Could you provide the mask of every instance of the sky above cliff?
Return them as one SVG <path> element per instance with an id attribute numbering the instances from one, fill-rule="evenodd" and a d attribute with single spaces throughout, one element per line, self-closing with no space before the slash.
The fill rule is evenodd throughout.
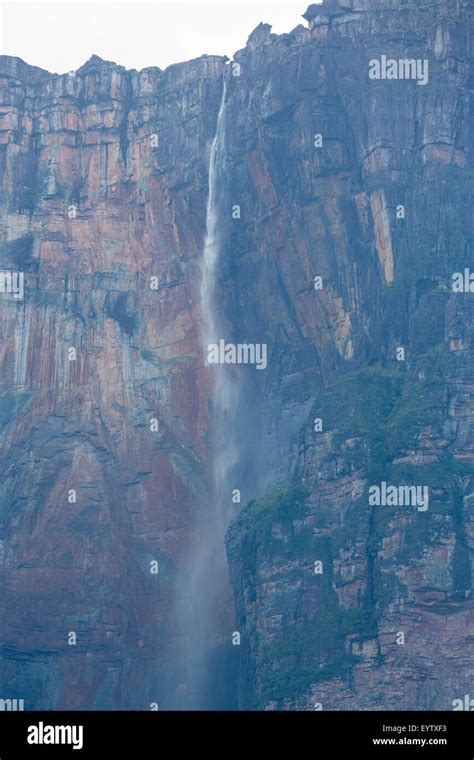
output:
<path id="1" fill-rule="evenodd" d="M 310 2 L 303 0 L 274 0 L 270 3 L 251 0 L 219 0 L 215 2 L 201 2 L 197 0 L 166 2 L 116 2 L 112 0 L 99 2 L 66 2 L 25 2 L 17 0 L 0 4 L 0 54 L 19 56 L 29 63 L 53 72 L 62 73 L 78 68 L 94 54 L 130 68 L 140 69 L 149 66 L 164 68 L 171 64 L 191 59 L 206 53 L 232 56 L 235 51 L 245 46 L 249 33 L 262 21 L 271 24 L 274 33 L 289 32 L 300 23 L 306 24 L 301 17 Z"/>

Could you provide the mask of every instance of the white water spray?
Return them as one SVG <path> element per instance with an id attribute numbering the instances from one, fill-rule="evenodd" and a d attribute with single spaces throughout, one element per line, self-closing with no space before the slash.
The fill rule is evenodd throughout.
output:
<path id="1" fill-rule="evenodd" d="M 187 685 L 192 695 L 192 708 L 205 709 L 209 704 L 209 690 L 214 688 L 212 670 L 211 651 L 217 644 L 231 640 L 233 612 L 224 541 L 226 530 L 232 516 L 231 492 L 234 486 L 229 478 L 237 462 L 237 446 L 235 441 L 234 424 L 238 398 L 238 386 L 233 373 L 234 369 L 228 365 L 207 365 L 207 348 L 210 343 L 218 342 L 226 328 L 220 317 L 216 295 L 216 286 L 222 249 L 222 218 L 220 214 L 221 191 L 225 172 L 225 106 L 226 88 L 224 79 L 222 97 L 218 114 L 215 136 L 211 146 L 208 179 L 208 195 L 206 215 L 206 234 L 201 262 L 200 298 L 202 318 L 201 345 L 206 372 L 211 374 L 211 394 L 208 419 L 210 466 L 212 479 L 204 523 L 196 532 L 197 542 L 190 559 L 191 570 L 188 607 L 181 614 L 181 626 L 193 631 L 193 636 L 185 654 L 188 668 Z"/>
<path id="2" fill-rule="evenodd" d="M 209 344 L 218 343 L 221 338 L 225 337 L 219 329 L 219 319 L 216 301 L 216 284 L 222 247 L 219 182 L 225 172 L 225 106 L 226 86 L 224 78 L 223 93 L 218 115 L 216 131 L 211 148 L 209 171 L 209 187 L 206 218 L 206 236 L 201 266 L 201 307 L 203 319 L 202 337 L 204 360 L 207 364 L 207 352 Z M 212 409 L 209 422 L 213 429 L 214 439 L 214 449 L 212 453 L 213 495 L 216 505 L 215 519 L 220 523 L 223 531 L 227 526 L 230 518 L 229 509 L 224 506 L 230 501 L 224 496 L 231 491 L 229 477 L 237 461 L 237 448 L 233 433 L 233 423 L 238 395 L 238 388 L 233 369 L 224 364 L 217 364 L 207 369 L 213 373 Z M 225 323 L 221 329 L 225 330 Z"/>
<path id="3" fill-rule="evenodd" d="M 203 319 L 202 339 L 204 351 L 208 343 L 215 339 L 216 331 L 216 319 L 214 297 L 216 272 L 219 259 L 221 235 L 220 236 L 218 206 L 219 200 L 218 187 L 219 169 L 225 157 L 225 107 L 226 85 L 224 79 L 222 96 L 218 114 L 216 130 L 211 147 L 208 177 L 208 195 L 206 213 L 206 234 L 203 254 L 201 262 L 201 279 L 200 300 Z"/>

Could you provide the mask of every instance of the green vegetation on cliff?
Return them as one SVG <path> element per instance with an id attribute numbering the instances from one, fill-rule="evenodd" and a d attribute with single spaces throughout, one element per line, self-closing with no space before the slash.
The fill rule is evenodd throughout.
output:
<path id="1" fill-rule="evenodd" d="M 377 638 L 377 625 L 391 603 L 398 603 L 405 593 L 404 584 L 379 552 L 383 541 L 390 533 L 400 511 L 397 506 L 376 510 L 369 507 L 366 491 L 343 509 L 343 519 L 325 524 L 320 512 L 327 507 L 319 502 L 318 489 L 305 490 L 296 476 L 292 483 L 276 489 L 245 507 L 232 527 L 233 539 L 238 536 L 242 562 L 254 589 L 259 587 L 261 568 L 265 567 L 265 582 L 271 585 L 275 610 L 281 617 L 280 623 L 266 632 L 253 634 L 254 672 L 254 707 L 260 709 L 274 700 L 280 703 L 300 697 L 318 682 L 333 678 L 350 679 L 353 659 L 348 637 L 360 640 Z M 444 518 L 460 507 L 456 483 L 469 473 L 469 468 L 446 452 L 440 461 L 431 463 L 393 462 L 420 446 L 419 435 L 445 439 L 448 434 L 445 429 L 447 410 L 446 380 L 455 372 L 455 359 L 444 342 L 427 350 L 407 372 L 370 367 L 345 375 L 315 397 L 310 421 L 319 416 L 323 421 L 323 433 L 331 432 L 331 444 L 329 452 L 322 444 L 315 455 L 322 466 L 338 457 L 344 461 L 347 471 L 359 470 L 367 483 L 389 482 L 399 484 L 420 483 L 430 488 L 429 512 L 410 511 L 397 528 L 402 534 L 396 549 L 397 562 L 403 565 L 420 556 L 424 548 L 447 525 Z M 366 565 L 367 574 L 354 607 L 345 610 L 341 607 L 337 591 L 341 579 L 334 576 L 334 561 L 345 555 Z M 463 541 L 456 550 L 456 583 L 461 591 L 466 587 L 466 559 Z M 312 571 L 312 564 L 316 558 L 323 562 L 325 572 L 318 578 Z M 292 585 L 295 600 L 288 606 L 285 584 Z M 258 591 L 247 600 L 259 604 Z"/>

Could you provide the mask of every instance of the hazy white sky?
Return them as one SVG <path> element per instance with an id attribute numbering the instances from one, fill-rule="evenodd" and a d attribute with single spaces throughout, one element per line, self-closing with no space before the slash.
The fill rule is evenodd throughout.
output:
<path id="1" fill-rule="evenodd" d="M 307 24 L 301 17 L 309 4 L 309 0 L 277 0 L 262 2 L 251 0 L 222 0 L 203 2 L 199 0 L 178 0 L 163 2 L 128 2 L 76 0 L 53 2 L 15 0 L 11 2 L 0 3 L 0 54 L 17 55 L 29 63 L 60 74 L 79 68 L 93 53 L 127 67 L 139 69 L 149 66 L 165 67 L 171 64 L 197 57 L 204 53 L 233 55 L 235 51 L 243 47 L 250 33 L 260 21 L 271 24 L 275 33 L 289 32 L 300 23 Z"/>

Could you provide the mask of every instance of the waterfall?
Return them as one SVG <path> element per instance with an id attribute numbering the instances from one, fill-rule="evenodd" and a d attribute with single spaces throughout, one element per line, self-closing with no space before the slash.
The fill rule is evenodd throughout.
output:
<path id="1" fill-rule="evenodd" d="M 207 343 L 216 339 L 216 318 L 214 298 L 215 292 L 215 281 L 219 259 L 221 238 L 219 224 L 219 168 L 225 157 L 225 107 L 226 85 L 224 78 L 222 95 L 218 114 L 215 134 L 211 146 L 208 176 L 208 195 L 206 213 L 206 234 L 201 265 L 201 278 L 200 299 L 203 321 L 202 337 L 203 349 L 206 350 Z"/>
<path id="2" fill-rule="evenodd" d="M 201 288 L 200 297 L 203 320 L 202 340 L 205 364 L 207 355 L 207 348 L 210 343 L 218 343 L 220 338 L 224 337 L 219 330 L 219 315 L 216 300 L 216 282 L 218 277 L 222 240 L 222 219 L 219 210 L 225 170 L 225 107 L 226 85 L 224 77 L 223 90 L 215 134 L 212 144 L 210 157 L 206 219 L 206 235 L 201 265 Z M 214 445 L 212 453 L 213 495 L 216 508 L 215 519 L 222 524 L 223 531 L 227 527 L 230 515 L 224 505 L 231 500 L 226 498 L 226 493 L 230 494 L 229 478 L 237 462 L 237 447 L 233 434 L 238 388 L 234 372 L 229 365 L 217 364 L 207 369 L 213 373 L 212 396 L 212 408 L 210 414 L 210 421 L 214 435 Z M 226 328 L 221 319 L 222 329 Z"/>
<path id="3" fill-rule="evenodd" d="M 225 533 L 232 515 L 231 508 L 232 472 L 237 462 L 238 449 L 235 440 L 235 415 L 238 398 L 238 387 L 232 367 L 216 364 L 207 366 L 207 348 L 209 343 L 218 343 L 226 326 L 219 314 L 216 286 L 222 249 L 222 217 L 220 210 L 225 171 L 225 108 L 226 88 L 224 76 L 222 95 L 215 132 L 210 151 L 206 219 L 206 232 L 201 263 L 200 301 L 202 318 L 201 347 L 205 371 L 210 374 L 211 396 L 209 402 L 208 426 L 211 480 L 203 524 L 195 531 L 196 541 L 190 557 L 190 576 L 186 610 L 181 612 L 180 626 L 193 631 L 192 640 L 188 641 L 185 656 L 187 663 L 186 688 L 192 696 L 185 707 L 193 709 L 206 709 L 216 705 L 215 689 L 224 693 L 227 686 L 222 672 L 216 676 L 212 652 L 224 640 L 230 645 L 233 621 L 233 608 L 224 543 Z"/>

